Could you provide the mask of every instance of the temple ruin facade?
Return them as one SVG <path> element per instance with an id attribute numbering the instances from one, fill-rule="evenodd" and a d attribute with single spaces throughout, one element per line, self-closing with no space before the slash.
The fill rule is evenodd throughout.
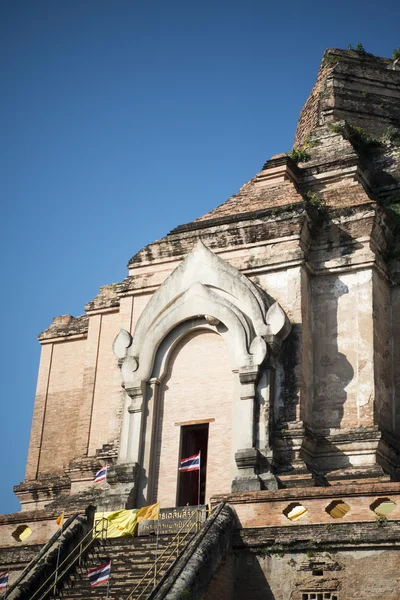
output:
<path id="1" fill-rule="evenodd" d="M 81 316 L 61 315 L 38 337 L 42 348 L 26 475 L 15 489 L 22 512 L 0 516 L 0 564 L 17 575 L 57 530 L 54 518 L 63 510 L 69 515 L 83 513 L 90 504 L 100 511 L 136 508 L 159 502 L 162 508 L 201 505 L 230 507 L 234 520 L 230 541 L 201 584 L 196 569 L 186 588 L 173 588 L 156 598 L 303 600 L 398 600 L 400 581 L 400 67 L 393 61 L 358 51 L 330 49 L 325 52 L 316 83 L 300 115 L 293 150 L 268 159 L 260 171 L 233 196 L 207 214 L 146 246 L 129 260 L 127 277 L 120 283 L 103 286 Z M 201 451 L 201 477 L 179 473 L 179 460 Z M 20 542 L 12 533 L 23 524 L 33 531 L 27 542 Z M 103 466 L 108 466 L 106 486 L 94 486 L 94 475 Z"/>

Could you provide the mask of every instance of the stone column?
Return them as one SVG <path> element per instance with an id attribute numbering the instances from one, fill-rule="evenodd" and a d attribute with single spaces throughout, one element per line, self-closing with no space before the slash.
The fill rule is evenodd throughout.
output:
<path id="1" fill-rule="evenodd" d="M 251 366 L 239 368 L 240 394 L 240 398 L 236 403 L 233 416 L 236 447 L 237 448 L 234 455 L 236 464 L 240 474 L 232 480 L 232 491 L 244 491 L 257 490 L 261 489 L 261 484 L 257 474 L 257 470 L 259 458 L 259 453 L 255 446 L 255 431 L 254 427 L 255 405 L 255 398 L 256 392 L 255 387 L 258 376 L 258 366 Z"/>
<path id="2" fill-rule="evenodd" d="M 129 412 L 129 408 L 131 403 L 131 399 L 125 391 L 124 393 L 124 398 L 123 415 L 121 427 L 120 445 L 118 459 L 118 463 L 123 464 L 128 462 L 128 450 L 129 436 L 130 422 L 129 424 L 130 419 L 124 417 Z"/>
<path id="3" fill-rule="evenodd" d="M 153 494 L 154 493 L 156 469 L 155 468 L 157 449 L 159 402 L 160 379 L 156 378 L 152 378 L 148 385 L 148 398 L 146 403 L 147 413 L 144 425 L 143 440 L 143 480 L 139 484 L 141 490 L 142 490 L 147 502 L 150 504 L 154 501 Z"/>
<path id="4" fill-rule="evenodd" d="M 129 416 L 129 422 L 127 446 L 127 462 L 132 463 L 140 463 L 140 454 L 142 431 L 142 414 L 145 384 L 135 387 L 126 388 L 126 391 L 131 399 L 131 402 L 128 408 Z"/>

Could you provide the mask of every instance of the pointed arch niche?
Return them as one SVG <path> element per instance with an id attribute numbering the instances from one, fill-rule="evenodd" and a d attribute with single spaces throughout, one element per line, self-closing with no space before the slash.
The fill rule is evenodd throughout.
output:
<path id="1" fill-rule="evenodd" d="M 232 436 L 232 408 L 237 374 L 233 372 L 226 343 L 222 336 L 211 328 L 207 328 L 205 320 L 199 319 L 187 333 L 179 339 L 168 354 L 168 360 L 164 362 L 165 368 L 160 375 L 157 402 L 158 411 L 154 424 L 153 468 L 149 470 L 153 476 L 149 491 L 149 502 L 160 501 L 162 506 L 172 506 L 179 503 L 177 496 L 178 486 L 178 475 L 177 466 L 183 429 L 206 427 L 208 436 L 207 451 L 208 456 L 206 473 L 202 476 L 206 483 L 204 491 L 206 503 L 212 495 L 229 491 L 231 486 Z M 190 455 L 199 451 L 198 447 L 190 449 Z"/>
<path id="2" fill-rule="evenodd" d="M 151 501 L 156 494 L 158 475 L 164 469 L 159 460 L 166 460 L 159 451 L 159 442 L 164 433 L 165 414 L 161 415 L 159 409 L 168 410 L 164 388 L 160 389 L 163 381 L 174 374 L 167 371 L 177 358 L 177 348 L 184 348 L 191 340 L 212 339 L 216 335 L 221 337 L 227 352 L 232 385 L 230 419 L 231 438 L 230 459 L 224 467 L 228 470 L 233 490 L 260 489 L 262 471 L 267 470 L 269 443 L 268 432 L 269 424 L 258 418 L 256 395 L 262 396 L 264 421 L 268 419 L 274 367 L 274 358 L 290 331 L 289 321 L 278 303 L 271 303 L 260 289 L 231 265 L 213 253 L 200 240 L 182 263 L 163 283 L 147 304 L 138 321 L 132 337 L 126 330 L 121 330 L 114 342 L 114 353 L 120 359 L 123 385 L 127 394 L 127 405 L 122 424 L 119 461 L 123 463 L 138 463 L 142 469 L 138 502 Z M 208 381 L 204 388 L 208 396 L 213 394 Z M 221 394 L 221 384 L 215 382 L 215 394 Z M 199 377 L 193 377 L 193 385 L 199 385 Z M 179 459 L 175 456 L 175 470 Z M 190 390 L 186 391 L 190 402 Z"/>

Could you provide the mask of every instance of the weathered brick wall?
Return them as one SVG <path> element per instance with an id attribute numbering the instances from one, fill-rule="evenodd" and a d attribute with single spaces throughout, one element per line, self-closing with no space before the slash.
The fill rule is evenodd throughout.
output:
<path id="1" fill-rule="evenodd" d="M 360 127 L 376 136 L 382 135 L 389 125 L 398 127 L 400 122 L 399 101 L 399 91 L 400 73 L 392 69 L 393 61 L 391 60 L 354 51 L 330 49 L 324 55 L 315 85 L 301 112 L 294 143 L 296 147 L 302 146 L 314 129 L 328 121 L 339 120 L 343 119 L 353 126 Z"/>
<path id="2" fill-rule="evenodd" d="M 314 392 L 313 381 L 314 383 L 314 325 L 313 318 L 314 306 L 314 301 L 312 293 L 312 278 L 304 266 L 301 270 L 301 311 L 302 315 L 301 320 L 301 373 L 299 378 L 300 388 L 300 420 L 307 423 L 312 423 L 312 412 Z"/>
<path id="3" fill-rule="evenodd" d="M 392 366 L 393 370 L 394 400 L 394 405 L 393 409 L 395 422 L 394 427 L 395 432 L 398 436 L 400 433 L 400 370 L 397 365 L 400 365 L 400 286 L 394 286 L 391 291 L 391 308 L 392 312 L 391 317 L 391 325 L 393 345 L 392 344 L 393 354 L 393 359 Z"/>
<path id="4" fill-rule="evenodd" d="M 350 523 L 344 524 L 336 522 L 332 525 L 301 526 L 296 528 L 275 527 L 262 529 L 244 529 L 235 536 L 233 544 L 235 583 L 235 594 L 231 599 L 244 598 L 275 600 L 325 600 L 329 598 L 339 600 L 358 600 L 363 597 L 372 600 L 394 600 L 398 598 L 400 575 L 398 568 L 400 556 L 398 547 L 399 531 L 397 523 L 387 522 L 383 525 L 378 523 Z"/>
<path id="5" fill-rule="evenodd" d="M 216 419 L 209 426 L 206 502 L 213 494 L 229 490 L 231 486 L 231 478 L 230 465 L 232 460 L 231 439 L 233 400 L 233 376 L 229 362 L 227 350 L 223 338 L 213 332 L 199 331 L 184 337 L 176 347 L 169 361 L 168 371 L 160 389 L 161 409 L 159 425 L 158 454 L 157 466 L 158 482 L 157 500 L 164 506 L 175 506 L 177 489 L 177 471 L 179 455 L 180 427 L 175 423 L 206 419 Z"/>
<path id="6" fill-rule="evenodd" d="M 138 320 L 146 305 L 152 296 L 152 292 L 140 295 L 133 297 L 133 311 L 131 323 L 131 327 L 130 331 L 133 333 Z M 168 270 L 165 276 L 171 274 Z M 165 278 L 163 276 L 162 280 Z"/>
<path id="7" fill-rule="evenodd" d="M 294 147 L 301 147 L 315 128 L 322 124 L 320 121 L 321 117 L 320 110 L 320 94 L 326 90 L 326 81 L 333 69 L 334 64 L 326 61 L 323 62 L 318 74 L 316 82 L 300 114 L 294 142 Z"/>
<path id="8" fill-rule="evenodd" d="M 283 489 L 276 491 L 270 491 L 248 492 L 216 496 L 210 499 L 212 506 L 216 506 L 219 502 L 226 501 L 236 510 L 239 526 L 246 528 L 258 528 L 280 526 L 293 529 L 292 535 L 296 536 L 295 530 L 306 525 L 322 524 L 331 525 L 339 522 L 343 525 L 361 521 L 375 524 L 377 516 L 373 509 L 377 500 L 390 499 L 394 504 L 394 508 L 390 515 L 391 521 L 400 523 L 400 484 L 396 482 L 358 485 L 344 484 L 324 487 L 289 489 Z M 329 512 L 331 504 L 338 501 L 346 503 L 350 509 L 341 519 L 333 519 Z M 299 520 L 291 521 L 286 515 L 286 509 L 294 504 L 299 504 L 307 510 Z"/>
<path id="9" fill-rule="evenodd" d="M 218 207 L 205 215 L 196 220 L 199 222 L 214 219 L 229 217 L 233 215 L 239 215 L 249 211 L 253 211 L 264 210 L 271 207 L 276 207 L 299 203 L 304 201 L 302 196 L 291 181 L 286 181 L 282 182 L 278 185 L 265 187 L 257 184 L 257 178 L 250 180 L 240 191 Z"/>
<path id="10" fill-rule="evenodd" d="M 204 600 L 233 600 L 236 578 L 235 572 L 236 562 L 235 558 L 233 554 L 229 554 L 220 567 L 210 584 L 204 597 Z M 241 600 L 244 600 L 245 596 L 242 596 Z"/>
<path id="11" fill-rule="evenodd" d="M 92 455 L 106 443 L 114 444 L 117 452 L 122 416 L 123 393 L 120 380 L 120 372 L 112 350 L 112 343 L 120 328 L 130 329 L 133 322 L 133 297 L 127 297 L 121 303 L 121 310 L 89 315 L 87 336 L 77 339 L 69 338 L 53 343 L 45 343 L 42 347 L 36 398 L 26 476 L 27 479 L 34 479 L 42 474 L 60 472 L 66 467 L 71 459 L 87 455 Z M 136 321 L 150 295 L 146 295 L 137 301 Z"/>
<path id="12" fill-rule="evenodd" d="M 369 269 L 352 274 L 330 275 L 314 278 L 313 283 L 314 335 L 314 399 L 312 415 L 312 425 L 317 428 L 329 428 L 333 429 L 373 425 L 373 391 L 374 387 L 373 358 L 372 287 L 372 274 Z"/>
<path id="13" fill-rule="evenodd" d="M 391 332 L 391 323 L 390 290 L 387 282 L 380 274 L 376 272 L 373 279 L 374 300 L 373 305 L 374 331 L 374 360 L 375 394 L 376 420 L 382 429 L 392 432 L 394 428 L 393 402 L 392 355 Z"/>
<path id="14" fill-rule="evenodd" d="M 3 547 L 2 535 L 0 530 L 0 572 L 9 571 L 9 585 L 13 584 L 21 573 L 35 557 L 40 550 L 42 546 L 37 544 L 29 546 L 20 544 L 18 547 L 11 547 L 7 548 Z"/>
<path id="15" fill-rule="evenodd" d="M 399 566 L 400 554 L 398 543 L 400 534 L 397 521 L 344 523 L 339 519 L 327 525 L 295 525 L 291 527 L 276 526 L 272 527 L 248 528 L 237 530 L 233 539 L 232 550 L 218 570 L 208 588 L 205 600 L 240 600 L 250 598 L 254 600 L 357 600 L 364 598 L 371 600 L 397 600 L 400 580 Z"/>
<path id="16" fill-rule="evenodd" d="M 84 342 L 83 369 L 82 388 L 80 410 L 79 418 L 76 425 L 76 441 L 74 457 L 81 456 L 85 456 L 87 453 L 89 438 L 89 433 L 91 426 L 94 388 L 96 380 L 96 369 L 98 352 L 99 338 L 101 330 L 102 316 L 101 314 L 90 316 L 87 338 Z"/>
<path id="17" fill-rule="evenodd" d="M 117 360 L 113 354 L 112 346 L 115 338 L 119 331 L 121 318 L 119 313 L 101 314 L 101 327 L 96 356 L 96 377 L 93 392 L 93 404 L 90 433 L 90 438 L 88 442 L 88 454 L 92 455 L 106 443 L 114 443 L 117 447 L 120 431 L 121 414 L 123 403 L 123 391 L 121 387 L 120 374 Z"/>
<path id="18" fill-rule="evenodd" d="M 38 473 L 60 472 L 75 455 L 77 442 L 76 433 L 80 415 L 83 369 L 85 358 L 85 340 L 74 340 L 54 344 L 52 353 L 50 374 L 48 378 L 47 395 L 45 392 L 45 408 L 41 416 L 38 411 L 33 417 L 39 421 L 34 423 L 32 430 L 36 431 L 43 429 L 41 433 L 41 448 L 38 461 Z M 28 460 L 30 474 L 33 470 L 33 459 Z M 39 404 L 43 403 L 42 394 L 40 394 Z M 47 377 L 43 374 L 39 379 Z M 45 356 L 49 351 L 45 349 Z"/>
<path id="19" fill-rule="evenodd" d="M 339 600 L 358 600 L 362 599 L 375 600 L 398 600 L 399 596 L 400 577 L 399 566 L 400 555 L 398 550 L 370 550 L 366 549 L 335 552 L 326 552 L 312 557 L 307 553 L 276 554 L 271 556 L 263 556 L 262 552 L 252 549 L 253 551 L 236 551 L 234 558 L 234 594 L 230 596 L 230 600 L 242 600 L 246 598 L 253 600 L 300 600 L 312 598 L 324 599 L 335 597 Z M 331 595 L 316 595 L 330 593 Z M 317 572 L 323 575 L 312 574 Z"/>
<path id="20" fill-rule="evenodd" d="M 122 404 L 122 392 L 117 362 L 112 353 L 112 343 L 121 325 L 121 318 L 118 313 L 95 314 L 89 318 L 89 327 L 86 339 L 72 339 L 43 346 L 37 396 L 33 421 L 31 445 L 28 462 L 27 477 L 33 479 L 43 474 L 61 472 L 72 458 L 93 454 L 105 443 L 115 442 L 119 438 Z M 36 448 L 41 445 L 40 452 Z"/>
<path id="21" fill-rule="evenodd" d="M 120 308 L 119 312 L 120 320 L 119 326 L 125 329 L 130 332 L 131 331 L 131 327 L 133 316 L 133 304 L 134 300 L 133 296 L 127 296 L 120 299 Z"/>
<path id="22" fill-rule="evenodd" d="M 47 542 L 58 530 L 56 519 L 60 514 L 53 511 L 31 511 L 15 513 L 5 515 L 0 515 L 0 552 L 6 548 L 14 548 L 18 553 L 18 549 L 29 548 L 30 546 L 41 545 Z M 19 526 L 28 526 L 32 532 L 30 536 L 23 542 L 14 538 L 12 535 Z"/>
<path id="23" fill-rule="evenodd" d="M 129 264 L 129 275 L 136 277 L 124 282 L 124 289 L 138 289 L 161 284 L 168 274 L 167 268 L 172 270 L 178 266 L 181 259 L 192 250 L 200 237 L 207 247 L 225 259 L 230 260 L 230 252 L 239 250 L 238 255 L 245 255 L 251 266 L 256 265 L 259 257 L 263 259 L 262 265 L 279 262 L 284 252 L 290 254 L 299 250 L 294 241 L 296 235 L 300 235 L 305 213 L 303 205 L 291 206 L 289 210 L 275 211 L 271 208 L 275 199 L 274 188 L 269 197 L 273 203 L 265 207 L 270 211 L 261 215 L 254 212 L 253 197 L 249 200 L 248 213 L 238 212 L 235 220 L 229 216 L 211 220 L 205 220 L 203 224 L 196 222 L 181 226 L 171 232 L 168 236 L 154 242 L 151 247 L 154 263 L 151 268 L 142 266 L 146 261 L 148 246 L 133 256 Z M 286 200 L 291 204 L 291 199 Z M 280 215 L 277 219 L 276 212 Z"/>
<path id="24" fill-rule="evenodd" d="M 253 281 L 259 285 L 281 305 L 291 322 L 292 329 L 288 343 L 284 343 L 282 350 L 278 357 L 276 365 L 276 388 L 274 412 L 274 423 L 295 421 L 300 419 L 300 412 L 307 404 L 308 393 L 306 386 L 309 379 L 307 375 L 307 364 L 302 362 L 302 345 L 306 343 L 310 333 L 307 327 L 303 327 L 302 322 L 306 315 L 310 313 L 309 306 L 303 315 L 303 298 L 302 279 L 304 275 L 300 267 L 296 267 L 267 273 L 252 277 Z M 305 377 L 302 371 L 303 364 L 306 370 Z"/>
<path id="25" fill-rule="evenodd" d="M 400 96 L 400 71 L 391 69 L 394 62 L 390 59 L 361 54 L 356 52 L 341 51 L 340 59 L 335 70 L 334 101 L 334 114 L 337 119 L 346 119 L 350 124 L 364 129 L 375 136 L 379 136 L 386 131 L 389 125 L 399 128 L 400 122 L 399 100 Z"/>
<path id="26" fill-rule="evenodd" d="M 33 415 L 31 432 L 29 448 L 26 471 L 26 479 L 35 479 L 38 472 L 38 466 L 42 440 L 43 423 L 45 414 L 49 377 L 51 366 L 53 351 L 53 344 L 47 344 L 41 348 L 41 354 L 38 377 L 35 402 Z"/>

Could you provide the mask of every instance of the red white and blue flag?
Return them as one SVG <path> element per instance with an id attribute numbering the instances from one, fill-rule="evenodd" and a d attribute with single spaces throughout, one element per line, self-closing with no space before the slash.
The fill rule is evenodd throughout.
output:
<path id="1" fill-rule="evenodd" d="M 183 472 L 187 472 L 191 471 L 200 470 L 200 452 L 197 454 L 187 458 L 181 459 L 180 464 L 179 471 Z"/>
<path id="2" fill-rule="evenodd" d="M 4 590 L 8 588 L 8 581 L 9 571 L 5 571 L 5 572 L 0 573 L 0 590 Z"/>
<path id="3" fill-rule="evenodd" d="M 109 581 L 111 568 L 111 560 L 108 562 L 98 567 L 88 570 L 88 575 L 91 587 L 95 587 Z"/>
<path id="4" fill-rule="evenodd" d="M 106 481 L 107 477 L 107 471 L 108 467 L 106 466 L 104 467 L 103 467 L 96 473 L 95 478 L 95 482 L 99 482 Z"/>

